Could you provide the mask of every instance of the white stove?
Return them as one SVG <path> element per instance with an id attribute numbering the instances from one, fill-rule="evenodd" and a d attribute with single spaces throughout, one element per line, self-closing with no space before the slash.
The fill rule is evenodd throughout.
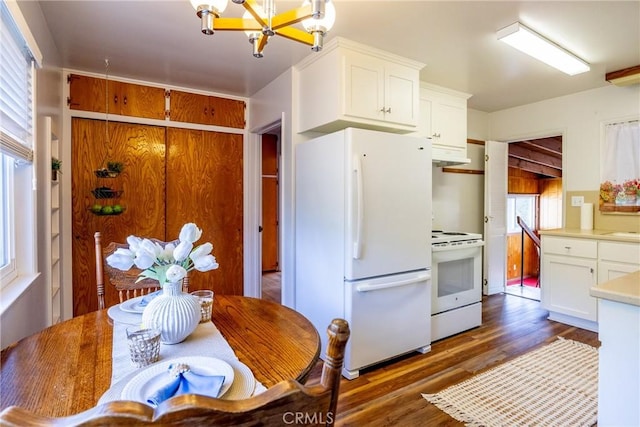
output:
<path id="1" fill-rule="evenodd" d="M 481 234 L 473 233 L 432 230 L 432 329 L 432 341 L 447 337 L 482 324 L 481 306 L 482 292 L 481 286 L 482 272 L 482 248 L 484 244 Z"/>
<path id="2" fill-rule="evenodd" d="M 455 232 L 436 230 L 432 230 L 432 248 L 439 248 L 468 247 L 471 245 L 478 246 L 483 246 L 482 234 L 462 232 Z"/>

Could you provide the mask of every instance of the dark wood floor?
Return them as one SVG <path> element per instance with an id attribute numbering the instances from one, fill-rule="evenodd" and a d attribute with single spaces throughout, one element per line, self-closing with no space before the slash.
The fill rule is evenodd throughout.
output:
<path id="1" fill-rule="evenodd" d="M 413 353 L 363 371 L 359 378 L 350 381 L 342 378 L 336 426 L 459 426 L 464 425 L 456 421 L 422 398 L 421 393 L 433 393 L 464 380 L 478 373 L 553 341 L 559 336 L 583 342 L 596 347 L 600 345 L 595 333 L 547 320 L 547 312 L 540 308 L 540 302 L 511 295 L 497 294 L 483 299 L 483 326 L 433 343 L 431 352 L 425 354 Z M 318 364 L 308 383 L 317 382 L 320 371 Z"/>

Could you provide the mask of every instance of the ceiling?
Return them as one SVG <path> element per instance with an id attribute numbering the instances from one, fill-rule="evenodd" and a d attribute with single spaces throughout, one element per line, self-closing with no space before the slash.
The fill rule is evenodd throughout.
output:
<path id="1" fill-rule="evenodd" d="M 558 178 L 562 177 L 562 136 L 550 137 L 516 142 L 508 144 L 508 166 L 514 168 L 524 170 L 535 174 L 540 178 Z"/>
<path id="2" fill-rule="evenodd" d="M 471 94 L 468 104 L 470 108 L 490 112 L 608 85 L 604 74 L 640 64 L 640 1 L 442 1 L 418 1 L 334 0 L 337 13 L 336 24 L 324 41 L 339 36 L 395 53 L 427 64 L 420 74 L 421 80 Z M 41 8 L 60 56 L 58 65 L 75 70 L 105 73 L 105 59 L 109 59 L 109 74 L 114 76 L 248 97 L 255 93 L 291 66 L 312 53 L 308 46 L 274 36 L 265 49 L 265 57 L 257 60 L 251 56 L 251 47 L 243 33 L 219 31 L 210 37 L 200 33 L 200 22 L 188 0 L 88 1 L 66 1 L 40 0 Z M 591 71 L 577 76 L 568 76 L 496 40 L 496 31 L 518 20 L 573 52 L 592 65 Z M 240 16 L 244 9 L 230 1 L 224 16 Z M 275 0 L 279 12 L 299 6 L 300 2 Z"/>

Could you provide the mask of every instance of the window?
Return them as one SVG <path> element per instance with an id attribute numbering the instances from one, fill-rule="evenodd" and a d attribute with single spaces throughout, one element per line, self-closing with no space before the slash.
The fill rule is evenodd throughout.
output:
<path id="1" fill-rule="evenodd" d="M 536 195 L 508 195 L 507 200 L 507 233 L 520 233 L 521 229 L 517 222 L 517 217 L 520 216 L 522 221 L 523 221 L 532 229 L 536 228 Z"/>
<path id="2" fill-rule="evenodd" d="M 640 212 L 640 153 L 640 120 L 632 120 L 631 121 L 606 124 L 604 131 L 604 139 L 601 145 L 601 171 L 599 208 L 601 212 L 627 212 L 631 213 Z"/>
<path id="3" fill-rule="evenodd" d="M 33 153 L 33 118 L 34 104 L 33 100 L 34 74 L 36 58 L 40 60 L 40 54 L 15 1 L 10 4 L 0 0 L 0 197 L 2 205 L 0 207 L 0 276 L 2 288 L 20 275 L 28 276 L 35 273 L 35 213 L 34 209 L 35 203 L 32 181 L 34 176 Z M 15 212 L 21 212 L 16 217 Z"/>

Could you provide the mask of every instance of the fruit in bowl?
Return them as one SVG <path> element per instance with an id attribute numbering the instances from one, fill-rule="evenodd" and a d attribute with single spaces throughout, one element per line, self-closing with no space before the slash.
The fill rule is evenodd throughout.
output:
<path id="1" fill-rule="evenodd" d="M 104 215 L 111 215 L 114 213 L 113 208 L 112 206 L 106 205 L 108 206 L 103 206 L 101 209 L 101 213 Z"/>
<path id="2" fill-rule="evenodd" d="M 94 204 L 91 208 L 92 212 L 97 213 L 101 213 L 102 207 L 100 204 Z"/>
<path id="3" fill-rule="evenodd" d="M 113 214 L 119 214 L 123 212 L 123 209 L 121 205 L 117 204 L 113 206 L 112 211 L 113 209 Z"/>

